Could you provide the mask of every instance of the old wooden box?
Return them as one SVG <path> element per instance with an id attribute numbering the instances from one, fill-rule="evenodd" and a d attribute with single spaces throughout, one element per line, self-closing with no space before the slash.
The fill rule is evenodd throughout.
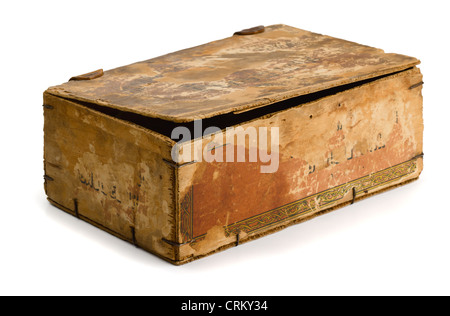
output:
<path id="1" fill-rule="evenodd" d="M 104 72 L 100 70 L 73 78 L 64 84 L 50 88 L 44 92 L 44 147 L 45 189 L 49 200 L 53 205 L 162 258 L 175 264 L 181 264 L 276 231 L 382 191 L 417 179 L 423 167 L 422 138 L 422 79 L 417 59 L 283 25 L 247 29 L 221 40 Z"/>

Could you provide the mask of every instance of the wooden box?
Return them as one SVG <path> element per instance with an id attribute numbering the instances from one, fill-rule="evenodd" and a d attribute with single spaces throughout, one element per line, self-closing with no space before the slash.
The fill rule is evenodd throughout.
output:
<path id="1" fill-rule="evenodd" d="M 423 167 L 422 138 L 423 132 L 421 82 L 418 59 L 283 25 L 274 25 L 244 30 L 224 39 L 104 72 L 100 70 L 73 78 L 64 84 L 50 88 L 44 92 L 44 147 L 45 189 L 49 200 L 53 205 L 174 264 L 182 264 L 276 231 L 382 191 L 417 179 Z"/>

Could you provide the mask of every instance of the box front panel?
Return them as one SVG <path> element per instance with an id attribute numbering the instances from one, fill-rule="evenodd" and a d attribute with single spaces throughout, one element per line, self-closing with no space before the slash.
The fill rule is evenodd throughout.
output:
<path id="1" fill-rule="evenodd" d="M 408 181 L 418 177 L 422 169 L 422 137 L 423 131 L 421 86 L 417 85 L 422 79 L 420 71 L 416 68 L 310 103 L 244 124 L 241 130 L 230 130 L 193 143 L 191 152 L 195 152 L 195 143 L 202 153 L 192 157 L 196 162 L 179 168 L 179 200 L 181 219 L 179 236 L 181 260 L 189 260 L 235 244 L 237 240 L 244 241 L 270 232 L 295 222 L 310 218 L 324 211 Z M 235 132 L 236 137 L 226 137 Z"/>
<path id="2" fill-rule="evenodd" d="M 173 169 L 162 160 L 170 158 L 170 144 L 141 128 L 112 118 L 69 101 L 45 94 L 44 160 L 46 177 L 45 186 L 49 200 L 55 205 L 117 236 L 134 243 L 138 246 L 171 260 L 175 259 L 174 248 L 161 240 L 162 238 L 173 239 L 175 235 L 175 197 L 174 192 L 175 182 Z"/>

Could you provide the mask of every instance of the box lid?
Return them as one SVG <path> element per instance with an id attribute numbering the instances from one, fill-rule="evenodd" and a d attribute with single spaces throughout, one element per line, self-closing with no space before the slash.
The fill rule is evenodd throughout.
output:
<path id="1" fill-rule="evenodd" d="M 233 112 L 240 112 L 267 105 L 290 98 L 407 69 L 421 63 L 416 58 L 385 52 L 379 49 L 283 25 L 274 25 L 263 28 L 257 28 L 255 32 L 241 32 L 227 38 L 144 61 L 121 67 L 85 77 L 73 78 L 90 80 L 73 80 L 58 86 L 50 87 L 47 92 L 54 95 L 151 117 L 177 122 L 187 122 Z"/>

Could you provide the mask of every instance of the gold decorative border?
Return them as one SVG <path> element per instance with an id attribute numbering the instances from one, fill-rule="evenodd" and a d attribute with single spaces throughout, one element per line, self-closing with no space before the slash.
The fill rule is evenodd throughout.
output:
<path id="1" fill-rule="evenodd" d="M 237 222 L 225 226 L 225 230 L 228 235 L 243 232 L 249 233 L 278 224 L 283 221 L 296 217 L 302 216 L 312 212 L 318 211 L 330 204 L 342 199 L 348 192 L 353 191 L 354 196 L 361 192 L 387 184 L 407 175 L 414 173 L 417 167 L 416 158 L 408 161 L 380 171 L 354 180 L 349 182 L 318 193 L 282 206 Z"/>
<path id="2" fill-rule="evenodd" d="M 400 179 L 415 172 L 417 168 L 416 157 L 408 161 L 360 178 L 301 199 L 276 208 L 228 225 L 224 227 L 227 235 L 236 234 L 241 232 L 250 233 L 269 228 L 291 219 L 322 210 L 328 205 L 340 200 L 352 190 L 355 198 L 361 192 L 367 193 L 367 191 Z M 181 203 L 181 231 L 183 243 L 190 243 L 191 245 L 205 238 L 205 234 L 193 237 L 193 188 L 192 186 Z"/>

